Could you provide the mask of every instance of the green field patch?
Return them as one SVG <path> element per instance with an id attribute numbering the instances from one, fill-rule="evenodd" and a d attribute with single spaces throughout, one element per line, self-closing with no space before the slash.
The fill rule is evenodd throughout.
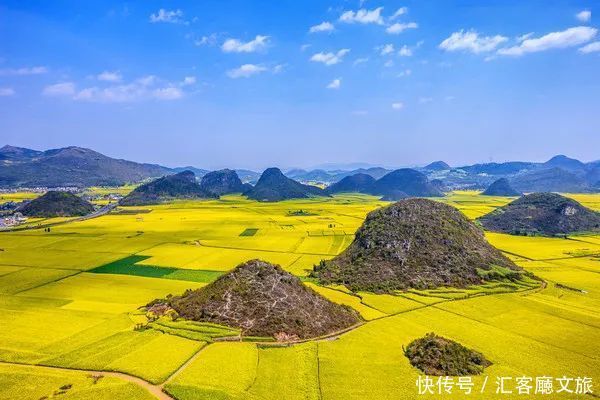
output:
<path id="1" fill-rule="evenodd" d="M 258 232 L 259 228 L 248 228 L 239 234 L 239 236 L 243 237 L 248 236 L 253 236 Z"/>
<path id="2" fill-rule="evenodd" d="M 183 269 L 172 267 L 145 265 L 137 265 L 137 263 L 152 257 L 147 256 L 133 255 L 101 266 L 88 271 L 89 273 L 106 274 L 131 275 L 136 276 L 178 280 L 205 283 L 211 282 L 217 279 L 223 273 L 218 271 L 197 270 Z"/>

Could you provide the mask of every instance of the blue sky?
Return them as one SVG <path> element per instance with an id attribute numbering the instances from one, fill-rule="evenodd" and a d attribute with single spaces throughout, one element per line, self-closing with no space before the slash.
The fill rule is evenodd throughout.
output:
<path id="1" fill-rule="evenodd" d="M 440 159 L 456 165 L 478 162 L 514 160 L 544 160 L 560 152 L 586 161 L 600 158 L 600 35 L 596 21 L 600 16 L 600 1 L 518 1 L 514 0 L 382 1 L 142 1 L 136 2 L 26 1 L 0 1 L 0 142 L 39 149 L 76 145 L 92 148 L 111 156 L 168 165 L 192 165 L 205 168 L 240 167 L 259 169 L 269 166 L 308 167 L 325 163 L 365 162 L 389 166 L 417 165 Z"/>

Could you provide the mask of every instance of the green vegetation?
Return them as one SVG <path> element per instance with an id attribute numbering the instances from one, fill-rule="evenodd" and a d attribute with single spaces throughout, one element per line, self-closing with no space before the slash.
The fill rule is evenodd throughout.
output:
<path id="1" fill-rule="evenodd" d="M 149 259 L 149 256 L 136 256 L 130 256 L 92 269 L 88 272 L 102 274 L 115 274 L 170 279 L 185 281 L 209 283 L 217 279 L 223 273 L 216 271 L 194 270 L 181 269 L 179 268 L 145 265 L 138 265 L 139 262 Z"/>
<path id="2" fill-rule="evenodd" d="M 321 261 L 312 274 L 325 284 L 342 284 L 354 291 L 391 292 L 395 290 L 416 289 L 429 289 L 441 286 L 464 287 L 481 284 L 486 280 L 519 280 L 522 273 L 521 269 L 486 241 L 481 230 L 457 210 L 442 203 L 424 199 L 408 199 L 372 212 L 356 233 L 354 242 L 340 255 L 329 261 Z M 512 274 L 491 272 L 484 274 L 479 271 L 491 271 L 495 266 L 511 270 Z"/>
<path id="3" fill-rule="evenodd" d="M 241 232 L 239 236 L 253 236 L 257 233 L 259 229 L 257 228 L 247 228 L 242 233 Z"/>
<path id="4" fill-rule="evenodd" d="M 501 208 L 495 210 L 479 219 L 480 223 L 487 229 L 491 231 L 520 235 L 563 235 L 576 232 L 595 231 L 600 231 L 600 214 L 583 206 L 575 200 L 553 193 L 534 193 L 522 197 Z"/>
<path id="5" fill-rule="evenodd" d="M 137 187 L 129 194 L 120 200 L 119 204 L 125 206 L 134 206 L 158 204 L 178 199 L 187 199 L 214 198 L 219 196 L 202 189 L 198 183 L 194 173 L 190 171 L 184 171 L 173 175 L 168 175 Z"/>
<path id="6" fill-rule="evenodd" d="M 94 211 L 94 207 L 90 203 L 71 193 L 65 192 L 50 191 L 35 199 L 16 210 L 24 215 L 41 218 L 64 217 L 82 216 L 90 213 Z"/>
<path id="7" fill-rule="evenodd" d="M 253 260 L 240 265 L 211 284 L 194 291 L 187 291 L 181 296 L 169 297 L 163 301 L 157 300 L 152 303 L 150 309 L 159 309 L 161 313 L 168 313 L 167 305 L 176 311 L 178 315 L 189 320 L 210 322 L 227 325 L 241 330 L 244 336 L 274 337 L 280 341 L 291 341 L 321 336 L 348 328 L 360 322 L 357 312 L 348 307 L 333 303 L 307 287 L 296 277 L 276 266 L 259 260 Z"/>
<path id="8" fill-rule="evenodd" d="M 456 342 L 439 336 L 429 332 L 425 337 L 415 340 L 408 345 L 405 351 L 406 357 L 410 360 L 411 364 L 423 372 L 427 375 L 442 376 L 464 376 L 481 374 L 485 368 L 492 364 L 480 353 L 467 348 Z"/>

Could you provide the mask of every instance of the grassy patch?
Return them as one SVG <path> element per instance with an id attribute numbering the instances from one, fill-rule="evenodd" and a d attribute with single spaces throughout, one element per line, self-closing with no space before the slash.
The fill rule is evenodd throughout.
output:
<path id="1" fill-rule="evenodd" d="M 147 256 L 141 256 L 133 255 L 95 268 L 87 272 L 102 274 L 111 274 L 128 275 L 157 278 L 170 279 L 195 282 L 208 283 L 213 281 L 223 274 L 218 271 L 195 270 L 183 269 L 169 267 L 146 265 L 138 265 L 136 264 L 151 257 Z"/>
<path id="2" fill-rule="evenodd" d="M 257 233 L 259 229 L 257 228 L 247 228 L 242 233 L 241 232 L 239 236 L 253 236 Z"/>

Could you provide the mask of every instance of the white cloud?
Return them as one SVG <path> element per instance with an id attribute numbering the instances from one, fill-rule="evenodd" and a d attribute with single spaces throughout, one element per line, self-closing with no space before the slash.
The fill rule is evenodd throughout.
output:
<path id="1" fill-rule="evenodd" d="M 390 34 L 399 34 L 403 32 L 408 29 L 414 29 L 418 28 L 418 24 L 414 22 L 410 22 L 406 23 L 396 23 L 386 28 L 386 32 Z"/>
<path id="2" fill-rule="evenodd" d="M 385 45 L 377 47 L 376 49 L 380 51 L 380 55 L 384 56 L 387 55 L 388 55 L 394 52 L 394 48 L 393 44 L 385 44 Z"/>
<path id="3" fill-rule="evenodd" d="M 179 99 L 183 97 L 183 93 L 181 89 L 176 87 L 167 87 L 163 88 L 157 88 L 152 91 L 152 96 L 157 99 L 162 100 L 174 100 Z"/>
<path id="4" fill-rule="evenodd" d="M 203 36 L 199 39 L 196 39 L 193 43 L 197 46 L 212 46 L 216 45 L 217 41 L 217 34 L 213 33 L 212 34 Z"/>
<path id="5" fill-rule="evenodd" d="M 222 51 L 229 53 L 233 52 L 240 53 L 248 53 L 260 51 L 265 49 L 269 44 L 269 36 L 258 35 L 252 40 L 247 42 L 243 42 L 237 39 L 227 39 L 221 47 Z"/>
<path id="6" fill-rule="evenodd" d="M 580 21 L 586 23 L 590 21 L 592 16 L 592 15 L 591 11 L 587 10 L 584 10 L 576 14 L 576 18 Z"/>
<path id="7" fill-rule="evenodd" d="M 429 103 L 433 101 L 433 98 L 429 97 L 420 97 L 418 100 L 419 103 L 421 104 L 425 104 Z"/>
<path id="8" fill-rule="evenodd" d="M 365 58 L 360 58 L 356 59 L 353 63 L 354 66 L 364 63 L 368 62 L 369 60 L 369 58 Z"/>
<path id="9" fill-rule="evenodd" d="M 244 64 L 237 68 L 227 71 L 227 75 L 232 79 L 243 78 L 247 78 L 254 75 L 259 74 L 268 70 L 269 69 L 261 65 L 251 64 Z"/>
<path id="10" fill-rule="evenodd" d="M 524 34 L 517 37 L 516 39 L 518 42 L 522 42 L 527 39 L 528 39 L 533 36 L 534 33 L 533 32 L 529 32 L 531 33 Z"/>
<path id="11" fill-rule="evenodd" d="M 496 49 L 501 44 L 507 41 L 508 38 L 500 35 L 490 36 L 481 36 L 474 30 L 467 31 L 461 30 L 462 31 L 452 33 L 451 36 L 444 40 L 439 46 L 442 49 L 446 51 L 468 51 L 476 54 L 486 52 L 490 52 Z"/>
<path id="12" fill-rule="evenodd" d="M 537 38 L 529 38 L 522 41 L 519 45 L 498 50 L 498 54 L 510 56 L 520 56 L 529 53 L 539 52 L 552 49 L 561 49 L 581 45 L 593 39 L 597 33 L 597 29 L 583 26 L 566 29 L 568 30 L 557 32 L 553 32 Z"/>
<path id="13" fill-rule="evenodd" d="M 121 75 L 118 71 L 113 72 L 107 71 L 103 71 L 105 72 L 100 73 L 97 77 L 98 80 L 108 82 L 118 82 L 122 80 L 122 76 Z"/>
<path id="14" fill-rule="evenodd" d="M 339 89 L 341 86 L 341 78 L 338 78 L 333 80 L 325 87 L 328 89 Z"/>
<path id="15" fill-rule="evenodd" d="M 600 41 L 596 41 L 588 44 L 587 45 L 580 48 L 579 51 L 580 52 L 586 54 L 596 52 L 600 52 Z"/>
<path id="16" fill-rule="evenodd" d="M 196 84 L 197 80 L 195 76 L 186 76 L 181 84 L 183 86 L 190 86 Z"/>
<path id="17" fill-rule="evenodd" d="M 174 10 L 167 10 L 161 8 L 158 12 L 150 15 L 150 22 L 155 23 L 184 23 L 183 17 L 183 13 L 180 9 Z"/>
<path id="18" fill-rule="evenodd" d="M 300 50 L 303 51 L 304 51 L 311 47 L 313 45 L 309 44 L 304 44 L 300 46 Z"/>
<path id="19" fill-rule="evenodd" d="M 185 78 L 182 83 L 172 83 L 160 81 L 154 75 L 149 75 L 137 79 L 129 83 L 117 84 L 101 87 L 96 86 L 84 88 L 79 90 L 73 82 L 64 82 L 48 86 L 43 90 L 43 94 L 47 96 L 57 96 L 68 97 L 76 101 L 94 102 L 103 103 L 123 103 L 147 100 L 155 100 L 166 101 L 179 99 L 183 97 L 184 93 L 181 88 L 190 77 Z"/>
<path id="20" fill-rule="evenodd" d="M 406 7 L 400 7 L 390 18 L 390 20 L 392 20 L 396 19 L 401 16 L 407 13 L 408 12 L 408 8 Z"/>
<path id="21" fill-rule="evenodd" d="M 71 96 L 75 94 L 75 87 L 74 83 L 70 82 L 63 82 L 47 86 L 43 89 L 42 94 L 46 96 Z"/>
<path id="22" fill-rule="evenodd" d="M 343 58 L 346 54 L 350 52 L 350 49 L 342 49 L 334 53 L 330 52 L 326 53 L 321 52 L 313 55 L 309 60 L 316 62 L 320 62 L 328 66 L 334 65 L 342 62 Z"/>
<path id="23" fill-rule="evenodd" d="M 44 74 L 48 72 L 47 67 L 41 66 L 37 66 L 33 67 L 25 67 L 14 69 L 4 69 L 0 70 L 0 75 L 15 75 L 19 76 Z"/>
<path id="24" fill-rule="evenodd" d="M 381 12 L 383 9 L 383 7 L 379 7 L 373 10 L 361 9 L 355 11 L 347 11 L 342 14 L 339 19 L 341 22 L 348 23 L 373 24 L 383 25 L 384 23 L 383 17 L 381 16 Z"/>
<path id="25" fill-rule="evenodd" d="M 408 47 L 409 46 L 403 45 L 401 49 L 398 51 L 398 55 L 404 57 L 409 57 L 413 55 L 413 51 Z"/>
<path id="26" fill-rule="evenodd" d="M 157 80 L 157 77 L 153 75 L 148 75 L 137 79 L 135 82 L 143 86 L 150 86 L 155 84 Z"/>
<path id="27" fill-rule="evenodd" d="M 395 102 L 391 104 L 392 109 L 396 110 L 400 110 L 404 108 L 404 103 L 400 102 Z"/>
<path id="28" fill-rule="evenodd" d="M 15 93 L 14 89 L 10 88 L 0 88 L 0 97 L 6 97 L 15 95 Z"/>
<path id="29" fill-rule="evenodd" d="M 323 22 L 319 24 L 311 27 L 310 26 L 309 33 L 327 32 L 331 32 L 335 29 L 333 24 L 329 22 Z"/>
<path id="30" fill-rule="evenodd" d="M 389 68 L 394 66 L 394 62 L 391 60 L 386 61 L 383 65 L 384 67 Z"/>
<path id="31" fill-rule="evenodd" d="M 402 71 L 398 74 L 398 77 L 407 77 L 411 75 L 412 73 L 413 72 L 409 69 L 406 69 Z"/>

